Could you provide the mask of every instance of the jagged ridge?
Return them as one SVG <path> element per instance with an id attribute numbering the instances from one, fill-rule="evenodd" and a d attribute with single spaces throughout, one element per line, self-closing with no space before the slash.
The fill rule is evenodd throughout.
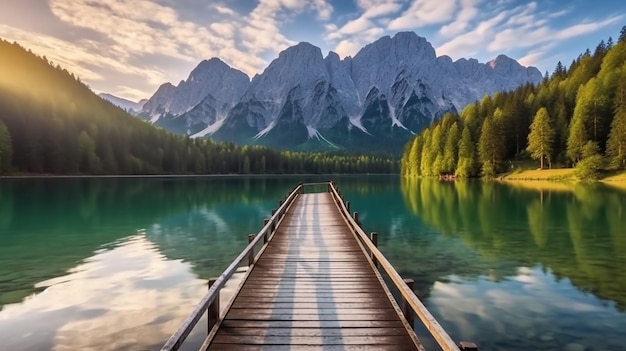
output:
<path id="1" fill-rule="evenodd" d="M 392 37 L 385 36 L 361 49 L 354 57 L 341 60 L 333 51 L 324 58 L 320 49 L 308 43 L 300 43 L 281 52 L 260 75 L 256 75 L 250 82 L 244 74 L 229 67 L 218 59 L 205 60 L 191 73 L 189 78 L 178 85 L 164 84 L 144 106 L 142 116 L 178 132 L 241 143 L 270 145 L 286 149 L 317 148 L 332 148 L 341 147 L 383 150 L 398 152 L 408 138 L 447 112 L 459 111 L 466 105 L 498 91 L 508 91 L 527 83 L 539 83 L 543 77 L 535 67 L 525 68 L 512 59 L 502 55 L 485 64 L 473 59 L 461 59 L 455 62 L 446 56 L 437 57 L 434 49 L 428 41 L 412 32 L 401 32 Z"/>

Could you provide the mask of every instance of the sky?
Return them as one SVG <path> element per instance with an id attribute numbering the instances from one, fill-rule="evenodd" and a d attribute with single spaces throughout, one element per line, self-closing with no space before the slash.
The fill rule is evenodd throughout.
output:
<path id="1" fill-rule="evenodd" d="M 510 0 L 18 0 L 0 0 L 0 38 L 16 42 L 76 74 L 97 93 L 106 92 L 135 101 L 150 97 L 161 84 L 168 82 L 175 84 L 187 78 L 192 69 L 202 60 L 217 57 L 252 77 L 260 72 L 287 47 L 305 41 L 320 47 L 325 56 L 331 49 L 342 57 L 353 56 L 365 45 L 385 35 L 391 36 L 400 31 L 413 31 L 430 42 L 439 56 L 448 54 L 453 60 L 472 57 L 484 63 L 502 54 L 551 73 L 559 60 L 567 66 L 587 48 L 593 51 L 600 41 L 612 37 L 615 42 L 622 27 L 626 24 L 626 0 L 538 0 L 534 1 Z"/>

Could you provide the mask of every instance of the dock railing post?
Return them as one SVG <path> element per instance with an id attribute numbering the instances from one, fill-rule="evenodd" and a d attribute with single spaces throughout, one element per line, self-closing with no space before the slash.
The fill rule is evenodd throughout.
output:
<path id="1" fill-rule="evenodd" d="M 375 248 L 376 246 L 377 248 L 378 240 L 378 233 L 376 232 L 372 232 L 370 235 L 371 241 Z M 371 253 L 371 258 L 373 263 L 375 267 L 378 267 L 378 263 L 377 259 L 374 254 L 373 249 Z"/>
<path id="2" fill-rule="evenodd" d="M 350 212 L 350 203 L 351 202 L 347 201 L 345 203 L 346 208 L 348 212 L 349 214 Z"/>
<path id="3" fill-rule="evenodd" d="M 478 351 L 478 348 L 476 344 L 471 342 L 463 341 L 461 341 L 459 345 L 460 350 L 463 351 Z"/>
<path id="4" fill-rule="evenodd" d="M 265 245 L 268 241 L 268 237 L 273 231 L 273 222 L 269 229 L 269 231 L 265 231 L 263 235 L 263 241 Z M 264 228 L 270 221 L 270 219 L 269 218 L 265 218 L 264 221 Z"/>
<path id="5" fill-rule="evenodd" d="M 255 252 L 254 247 L 252 247 L 249 254 L 248 259 L 248 265 L 251 266 L 253 265 L 255 256 Z M 254 240 L 255 236 L 255 234 L 249 234 L 248 239 L 248 243 L 250 243 Z"/>
<path id="6" fill-rule="evenodd" d="M 208 307 L 207 313 L 207 317 L 208 329 L 207 334 L 210 333 L 213 327 L 217 322 L 219 318 L 220 308 L 219 299 L 220 301 L 220 292 L 218 289 L 215 299 Z M 217 278 L 210 278 L 208 282 L 208 288 L 210 289 L 217 280 Z"/>
<path id="7" fill-rule="evenodd" d="M 353 215 L 354 220 L 359 227 L 360 227 L 359 216 L 358 212 L 354 212 Z"/>
<path id="8" fill-rule="evenodd" d="M 402 300 L 402 308 L 403 314 L 405 318 L 411 327 L 412 329 L 414 326 L 414 322 L 412 314 L 412 310 L 408 302 L 404 297 Z M 404 281 L 407 285 L 412 292 L 414 289 L 414 280 L 409 278 L 405 278 Z"/>

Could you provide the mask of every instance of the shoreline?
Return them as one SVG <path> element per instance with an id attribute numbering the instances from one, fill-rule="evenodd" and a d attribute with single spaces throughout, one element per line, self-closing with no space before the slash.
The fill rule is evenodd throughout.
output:
<path id="1" fill-rule="evenodd" d="M 574 174 L 575 170 L 572 168 L 558 168 L 554 169 L 538 169 L 518 171 L 512 174 L 501 175 L 497 180 L 509 184 L 531 189 L 569 190 L 575 185 L 581 183 Z M 589 184 L 597 183 L 613 187 L 622 190 L 626 190 L 626 171 L 621 171 L 616 173 L 612 173 L 603 177 L 595 182 L 590 182 Z"/>

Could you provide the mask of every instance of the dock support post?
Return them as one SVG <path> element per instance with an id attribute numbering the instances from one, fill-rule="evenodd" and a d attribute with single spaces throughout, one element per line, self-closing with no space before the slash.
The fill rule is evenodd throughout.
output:
<path id="1" fill-rule="evenodd" d="M 461 341 L 459 345 L 460 350 L 463 351 L 478 351 L 478 348 L 476 344 L 471 342 L 463 341 Z"/>
<path id="2" fill-rule="evenodd" d="M 406 299 L 403 298 L 402 303 L 402 308 L 403 314 L 405 318 L 411 327 L 412 329 L 414 326 L 414 322 L 412 314 L 412 311 L 410 306 Z M 412 292 L 414 289 L 414 280 L 409 278 L 405 278 L 404 281 L 407 285 Z"/>
<path id="3" fill-rule="evenodd" d="M 273 231 L 273 221 L 272 224 L 269 229 L 269 231 L 265 231 L 263 235 L 263 241 L 265 245 L 268 241 L 268 237 Z M 269 218 L 265 218 L 264 221 L 264 228 L 270 221 L 270 219 Z"/>
<path id="4" fill-rule="evenodd" d="M 213 327 L 217 322 L 219 318 L 220 308 L 219 299 L 220 301 L 220 292 L 218 291 L 216 295 L 215 299 L 209 306 L 207 312 L 207 317 L 208 329 L 207 334 L 210 333 Z M 217 278 L 210 278 L 208 284 L 209 290 L 217 280 Z"/>
<path id="5" fill-rule="evenodd" d="M 360 227 L 359 216 L 358 212 L 354 212 L 353 215 L 354 220 L 359 227 Z"/>
<path id="6" fill-rule="evenodd" d="M 248 257 L 248 264 L 249 266 L 253 265 L 255 256 L 254 247 L 252 247 Z M 254 240 L 255 236 L 255 234 L 249 234 L 248 238 L 248 242 L 250 243 Z"/>
<path id="7" fill-rule="evenodd" d="M 271 215 L 272 217 L 276 214 L 277 210 L 276 209 L 272 209 L 271 211 Z"/>
<path id="8" fill-rule="evenodd" d="M 350 210 L 350 203 L 351 202 L 347 201 L 345 203 L 346 208 L 349 214 Z"/>
<path id="9" fill-rule="evenodd" d="M 378 233 L 376 232 L 372 232 L 370 235 L 371 241 L 374 246 L 377 247 L 378 241 Z M 376 257 L 375 256 L 373 250 L 371 253 L 371 258 L 375 267 L 378 267 L 378 262 Z"/>

